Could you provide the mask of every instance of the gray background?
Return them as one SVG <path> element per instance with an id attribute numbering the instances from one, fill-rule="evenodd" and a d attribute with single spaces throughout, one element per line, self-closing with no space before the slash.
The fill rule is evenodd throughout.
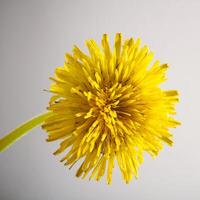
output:
<path id="1" fill-rule="evenodd" d="M 70 51 L 73 43 L 83 47 L 84 39 L 95 38 L 99 43 L 102 33 L 107 32 L 113 40 L 115 32 L 122 32 L 125 37 L 141 37 L 143 44 L 148 44 L 162 62 L 168 62 L 171 67 L 168 73 L 169 81 L 162 87 L 170 89 L 179 89 L 181 96 L 181 101 L 177 108 L 178 112 L 177 118 L 184 124 L 173 131 L 175 144 L 173 148 L 166 147 L 154 161 L 147 154 L 139 172 L 139 180 L 133 180 L 129 185 L 123 184 L 118 168 L 115 168 L 112 186 L 107 186 L 104 179 L 98 183 L 74 178 L 75 169 L 68 170 L 59 162 L 60 158 L 52 155 L 58 144 L 45 142 L 46 135 L 40 128 L 34 129 L 29 135 L 25 137 L 0 156 L 0 200 L 40 200 L 44 199 L 53 200 L 80 199 L 84 200 L 99 199 L 111 199 L 164 200 L 187 199 L 200 200 L 200 158 L 199 107 L 200 97 L 199 93 L 200 77 L 200 0 L 181 0 L 153 1 L 146 0 L 102 1 L 87 0 L 79 1 L 56 0 L 46 1 L 41 0 L 35 1 L 0 1 L 0 128 L 0 137 L 22 122 L 42 112 L 46 107 L 50 95 L 42 90 L 48 87 L 50 82 L 48 78 L 53 72 L 55 67 L 64 63 L 64 53 Z"/>

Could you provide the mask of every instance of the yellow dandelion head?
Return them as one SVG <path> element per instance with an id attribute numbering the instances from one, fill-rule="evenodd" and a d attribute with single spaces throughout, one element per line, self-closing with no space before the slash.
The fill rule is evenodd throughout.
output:
<path id="1" fill-rule="evenodd" d="M 47 141 L 61 140 L 60 146 L 54 154 L 60 154 L 69 148 L 68 153 L 61 159 L 65 164 L 71 168 L 77 161 L 81 160 L 81 164 L 76 173 L 77 177 L 86 177 L 89 173 L 90 179 L 96 178 L 98 181 L 106 172 L 107 176 L 107 184 L 111 183 L 114 163 L 118 163 L 123 179 L 127 184 L 134 177 L 138 177 L 138 169 L 143 160 L 143 152 L 146 152 L 155 157 L 163 147 L 163 142 L 172 145 L 172 136 L 169 132 L 169 128 L 175 128 L 179 123 L 171 117 L 175 112 L 175 105 L 178 100 L 178 93 L 174 90 L 167 91 L 160 89 L 159 85 L 166 80 L 165 73 L 168 67 L 166 63 L 161 65 L 159 61 L 155 61 L 150 68 L 147 68 L 153 58 L 153 53 L 149 50 L 147 46 L 140 47 L 140 39 L 134 40 L 133 38 L 127 39 L 123 42 L 121 33 L 116 33 L 113 51 L 109 45 L 109 40 L 107 34 L 104 34 L 102 38 L 102 48 L 100 48 L 94 40 L 85 41 L 89 51 L 89 55 L 85 54 L 75 45 L 72 54 L 66 54 L 64 65 L 55 69 L 55 77 L 51 78 L 54 81 L 50 88 L 50 92 L 55 93 L 50 100 L 48 109 L 52 114 L 46 118 L 42 127 L 48 132 L 48 137 Z"/>

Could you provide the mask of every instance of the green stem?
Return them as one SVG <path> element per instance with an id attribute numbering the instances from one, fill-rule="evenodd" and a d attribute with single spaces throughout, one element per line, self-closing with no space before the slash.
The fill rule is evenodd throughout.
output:
<path id="1" fill-rule="evenodd" d="M 24 123 L 20 126 L 12 131 L 8 134 L 4 136 L 4 137 L 0 139 L 0 152 L 4 151 L 5 150 L 16 141 L 22 137 L 24 135 L 28 133 L 28 131 L 29 131 L 35 127 L 41 124 L 47 117 L 51 115 L 51 114 L 52 113 L 49 112 L 45 113 L 35 117 L 32 119 Z"/>

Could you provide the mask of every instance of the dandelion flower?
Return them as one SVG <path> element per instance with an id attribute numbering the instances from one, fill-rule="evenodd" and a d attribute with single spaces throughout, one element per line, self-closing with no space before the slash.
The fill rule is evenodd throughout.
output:
<path id="1" fill-rule="evenodd" d="M 79 160 L 80 165 L 75 176 L 85 178 L 88 174 L 91 179 L 95 178 L 98 182 L 106 173 L 107 184 L 111 184 L 114 164 L 118 164 L 124 181 L 129 184 L 133 177 L 137 178 L 139 166 L 143 161 L 143 153 L 146 152 L 153 157 L 157 156 L 165 143 L 171 146 L 173 143 L 169 129 L 174 128 L 181 123 L 172 118 L 175 113 L 175 105 L 178 101 L 178 94 L 176 90 L 162 90 L 159 85 L 166 80 L 165 72 L 168 68 L 168 64 L 162 64 L 158 61 L 153 62 L 150 68 L 149 66 L 153 59 L 153 53 L 149 50 L 147 46 L 140 47 L 140 39 L 126 39 L 123 43 L 121 33 L 117 33 L 115 37 L 113 51 L 110 47 L 108 37 L 105 33 L 102 38 L 102 48 L 100 48 L 94 40 L 89 40 L 85 42 L 89 52 L 88 56 L 75 45 L 72 54 L 66 54 L 64 65 L 56 68 L 54 77 L 50 78 L 53 82 L 49 90 L 53 95 L 50 100 L 48 108 L 48 112 L 37 117 L 26 123 L 0 140 L 0 150 L 6 149 L 5 148 L 35 126 L 42 123 L 42 127 L 48 134 L 47 141 L 61 141 L 60 145 L 54 153 L 56 155 L 61 153 L 65 154 L 61 161 L 70 168 Z"/>

